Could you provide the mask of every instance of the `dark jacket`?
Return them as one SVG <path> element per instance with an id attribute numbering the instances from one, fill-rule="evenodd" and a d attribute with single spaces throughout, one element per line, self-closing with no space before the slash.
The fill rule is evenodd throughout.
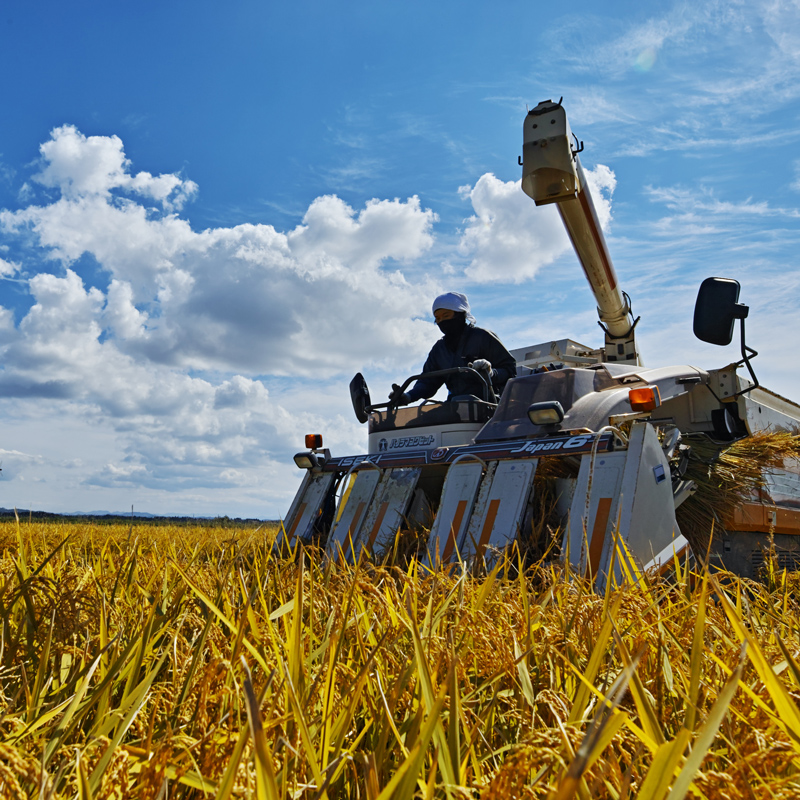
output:
<path id="1" fill-rule="evenodd" d="M 467 367 L 472 362 L 478 359 L 487 359 L 492 365 L 492 381 L 495 392 L 499 396 L 509 378 L 516 376 L 516 362 L 493 332 L 469 325 L 464 330 L 454 351 L 449 348 L 443 337 L 434 344 L 423 367 L 423 373 L 458 367 Z M 475 375 L 467 374 L 454 374 L 446 378 L 421 378 L 407 392 L 410 402 L 433 396 L 445 382 L 450 396 L 470 394 L 483 398 L 482 380 Z"/>

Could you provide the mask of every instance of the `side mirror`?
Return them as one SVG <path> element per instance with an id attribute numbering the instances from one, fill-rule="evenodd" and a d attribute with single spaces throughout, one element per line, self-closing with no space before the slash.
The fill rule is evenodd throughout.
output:
<path id="1" fill-rule="evenodd" d="M 740 285 L 737 280 L 712 277 L 704 280 L 699 290 L 695 306 L 693 328 L 695 336 L 705 342 L 720 345 L 728 345 L 732 341 L 735 319 L 745 319 L 750 311 L 748 306 L 738 303 Z"/>
<path id="2" fill-rule="evenodd" d="M 696 336 L 703 341 L 719 345 L 728 345 L 732 341 L 734 324 L 737 319 L 741 320 L 741 360 L 734 367 L 745 365 L 752 379 L 752 384 L 738 392 L 727 400 L 730 401 L 758 387 L 759 383 L 750 362 L 758 353 L 745 343 L 745 320 L 749 312 L 749 307 L 738 302 L 740 287 L 739 283 L 732 279 L 716 278 L 712 277 L 703 281 L 699 290 L 695 308 L 693 329 Z"/>
<path id="3" fill-rule="evenodd" d="M 371 404 L 369 392 L 365 379 L 361 373 L 357 373 L 349 384 L 349 388 L 354 411 L 357 419 L 362 424 L 368 421 Z"/>

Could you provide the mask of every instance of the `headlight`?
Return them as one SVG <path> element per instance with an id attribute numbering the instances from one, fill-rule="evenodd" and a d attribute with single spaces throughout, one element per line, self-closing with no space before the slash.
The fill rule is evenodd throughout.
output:
<path id="1" fill-rule="evenodd" d="M 299 453 L 294 456 L 294 460 L 297 466 L 302 469 L 313 469 L 319 467 L 319 462 L 316 455 L 311 452 L 303 453 Z"/>
<path id="2" fill-rule="evenodd" d="M 539 426 L 559 424 L 564 418 L 564 411 L 562 405 L 557 401 L 544 401 L 531 404 L 528 409 L 528 416 L 532 424 Z"/>

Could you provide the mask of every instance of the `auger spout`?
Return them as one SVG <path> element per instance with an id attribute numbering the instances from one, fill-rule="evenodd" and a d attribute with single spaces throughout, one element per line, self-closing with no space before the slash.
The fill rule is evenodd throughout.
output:
<path id="1" fill-rule="evenodd" d="M 524 124 L 522 189 L 539 205 L 555 203 L 597 302 L 599 320 L 606 334 L 605 361 L 639 363 L 634 334 L 635 323 L 627 296 L 621 291 L 578 154 L 582 148 L 573 136 L 563 106 L 548 100 L 529 111 Z"/>

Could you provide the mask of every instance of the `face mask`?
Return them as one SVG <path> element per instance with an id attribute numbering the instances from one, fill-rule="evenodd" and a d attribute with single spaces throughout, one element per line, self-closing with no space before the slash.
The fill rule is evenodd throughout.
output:
<path id="1" fill-rule="evenodd" d="M 445 320 L 436 323 L 446 338 L 452 338 L 458 336 L 463 330 L 466 324 L 465 316 L 460 314 L 452 318 Z"/>

